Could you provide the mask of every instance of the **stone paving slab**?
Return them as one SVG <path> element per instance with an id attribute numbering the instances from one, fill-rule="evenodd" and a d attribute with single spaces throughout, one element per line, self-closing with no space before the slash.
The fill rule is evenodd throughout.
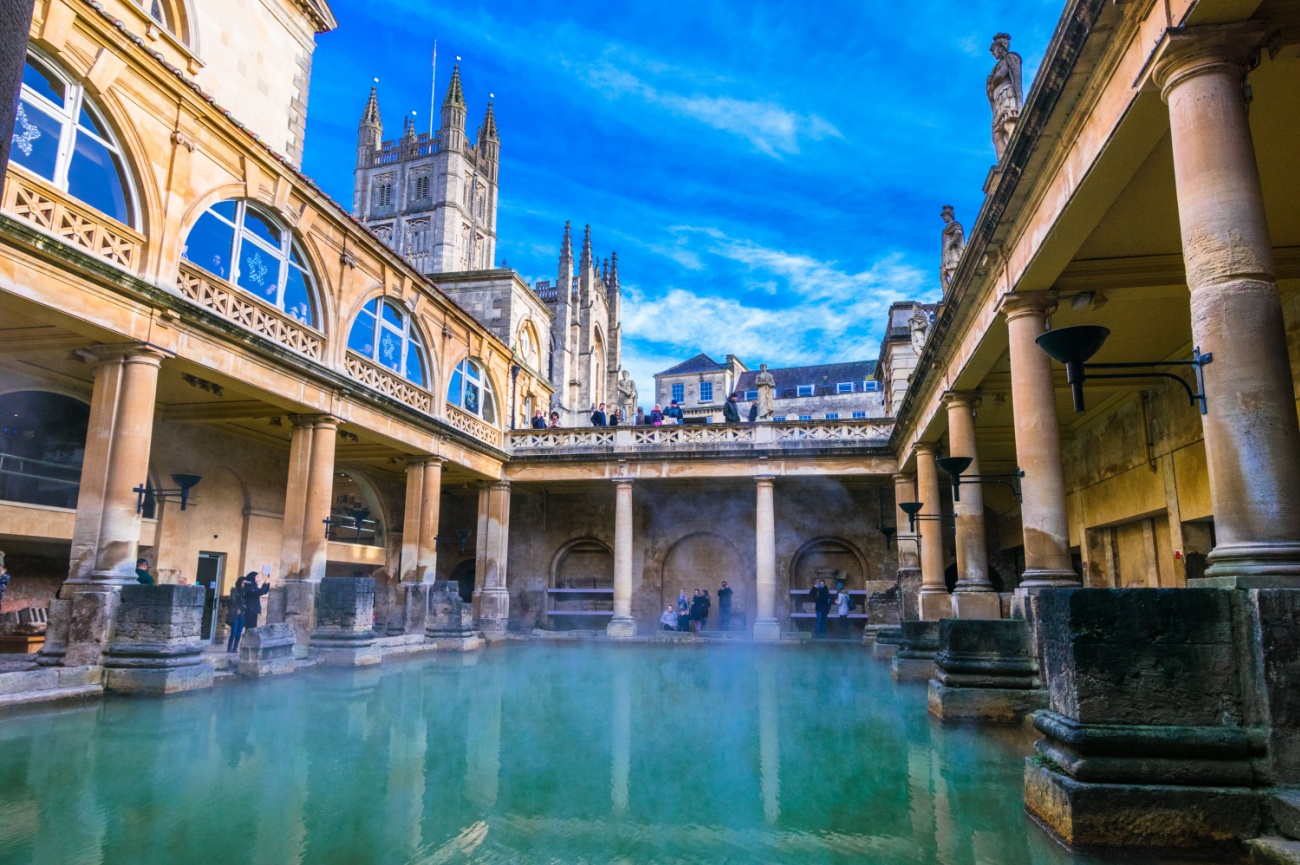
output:
<path id="1" fill-rule="evenodd" d="M 1253 865 L 1300 865 L 1300 842 L 1280 838 L 1266 837 L 1251 840 L 1246 842 L 1246 847 L 1249 852 L 1249 862 Z"/>

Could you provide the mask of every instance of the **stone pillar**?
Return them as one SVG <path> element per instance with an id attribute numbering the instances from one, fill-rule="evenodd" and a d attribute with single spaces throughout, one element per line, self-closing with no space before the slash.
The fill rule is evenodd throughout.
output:
<path id="1" fill-rule="evenodd" d="M 1001 619 L 1001 604 L 988 576 L 988 561 L 981 485 L 976 482 L 962 485 L 959 490 L 960 501 L 954 501 L 955 523 L 955 539 L 958 579 L 952 598 L 953 617 L 958 618 Z M 965 474 L 976 476 L 980 471 L 975 430 L 974 406 L 976 394 L 952 391 L 944 397 L 949 423 L 949 454 L 954 457 L 969 457 L 972 461 Z"/>
<path id="2" fill-rule="evenodd" d="M 614 479 L 616 491 L 614 554 L 614 614 L 607 628 L 607 633 L 611 638 L 626 639 L 636 635 L 636 624 L 631 615 L 632 587 L 633 527 L 632 493 L 633 478 L 621 477 Z"/>
<path id="3" fill-rule="evenodd" d="M 756 590 L 757 614 L 753 632 L 755 640 L 770 641 L 780 640 L 780 626 L 776 618 L 776 565 L 773 475 L 760 475 L 755 478 L 757 486 L 756 531 Z"/>
<path id="4" fill-rule="evenodd" d="M 480 491 L 476 567 L 477 583 L 475 599 L 478 625 L 485 633 L 503 633 L 507 628 L 509 612 L 509 595 L 506 587 L 510 505 L 510 482 L 487 483 Z"/>
<path id="5" fill-rule="evenodd" d="M 211 687 L 214 681 L 214 671 L 211 664 L 203 660 L 200 638 L 205 592 L 202 586 L 162 585 L 129 585 L 123 587 L 113 636 L 104 657 L 105 689 L 133 694 L 160 695 Z"/>
<path id="6" fill-rule="evenodd" d="M 363 666 L 380 663 L 381 651 L 377 643 L 378 635 L 373 628 L 375 583 L 372 577 L 335 577 L 324 581 L 319 587 L 316 621 L 310 640 L 310 654 L 320 665 Z"/>
<path id="7" fill-rule="evenodd" d="M 121 587 L 134 584 L 141 522 L 136 486 L 147 485 L 158 374 L 165 353 L 149 345 L 102 346 L 89 350 L 97 361 L 71 550 L 69 576 L 59 595 L 72 603 L 51 608 L 56 616 L 68 616 L 68 623 L 56 622 L 51 627 L 60 634 L 67 627 L 66 643 L 54 643 L 41 659 L 44 664 L 98 665 L 113 631 L 113 622 Z"/>
<path id="8" fill-rule="evenodd" d="M 915 446 L 917 473 L 917 493 L 924 506 L 920 515 L 933 517 L 916 523 L 920 540 L 920 553 L 922 577 L 919 599 L 919 616 L 922 621 L 934 621 L 951 616 L 952 608 L 944 577 L 943 522 L 937 518 L 942 512 L 942 503 L 936 462 L 937 448 L 935 444 L 921 443 Z"/>
<path id="9" fill-rule="evenodd" d="M 437 557 L 436 542 L 439 523 L 442 467 L 446 460 L 439 457 L 419 457 L 408 461 L 405 515 L 403 537 L 401 583 L 433 583 L 436 578 Z"/>
<path id="10" fill-rule="evenodd" d="M 439 650 L 467 651 L 480 648 L 484 645 L 484 641 L 474 626 L 472 607 L 462 600 L 458 581 L 436 581 L 428 585 L 429 589 L 425 636 L 428 644 Z"/>
<path id="11" fill-rule="evenodd" d="M 1035 339 L 1046 331 L 1046 310 L 1055 300 L 1054 294 L 1046 292 L 1029 292 L 1021 294 L 1008 294 L 1002 299 L 1001 310 L 1008 322 L 1012 394 L 1017 460 L 1025 475 L 1022 481 L 1022 519 L 1026 568 L 1021 581 L 1021 589 L 1077 586 L 1082 582 L 1071 566 L 1059 429 L 1050 359 L 1036 344 Z"/>
<path id="12" fill-rule="evenodd" d="M 318 585 L 324 577 L 328 545 L 326 520 L 330 517 L 334 472 L 334 461 L 338 420 L 328 416 L 296 416 L 291 440 L 289 477 L 287 483 L 281 562 L 281 570 L 284 581 L 284 620 L 293 627 L 295 637 L 294 652 L 296 657 L 305 657 L 316 625 L 315 608 Z"/>
<path id="13" fill-rule="evenodd" d="M 909 517 L 897 506 L 904 502 L 918 501 L 914 475 L 896 474 L 893 478 L 894 484 L 896 540 L 898 547 L 898 567 L 897 578 L 899 597 L 899 620 L 917 620 L 919 616 L 919 592 L 921 581 L 920 558 L 920 534 L 911 530 Z"/>
<path id="14" fill-rule="evenodd" d="M 1300 585 L 1300 437 L 1284 321 L 1277 286 L 1269 233 L 1243 90 L 1247 61 L 1267 33 L 1263 21 L 1172 30 L 1154 73 L 1169 109 L 1178 207 L 1195 345 L 1214 359 L 1203 371 L 1209 411 L 1202 419 L 1217 542 L 1206 575 L 1222 585 Z"/>

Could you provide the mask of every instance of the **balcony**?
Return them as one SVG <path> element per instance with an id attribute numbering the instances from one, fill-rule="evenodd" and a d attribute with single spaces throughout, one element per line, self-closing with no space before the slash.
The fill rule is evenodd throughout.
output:
<path id="1" fill-rule="evenodd" d="M 854 451 L 877 452 L 886 450 L 893 427 L 892 421 L 868 420 L 816 420 L 749 424 L 699 424 L 652 426 L 592 427 L 514 431 L 509 438 L 509 448 L 515 460 L 534 458 L 540 459 L 611 455 L 671 455 L 745 453 L 755 454 Z"/>

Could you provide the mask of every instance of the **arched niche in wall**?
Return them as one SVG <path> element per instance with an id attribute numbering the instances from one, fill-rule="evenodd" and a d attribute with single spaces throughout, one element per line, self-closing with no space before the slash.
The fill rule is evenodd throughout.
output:
<path id="1" fill-rule="evenodd" d="M 332 491 L 330 520 L 327 537 L 334 542 L 380 546 L 384 546 L 386 534 L 386 521 L 381 501 L 372 483 L 361 473 L 351 469 L 336 469 Z"/>
<path id="2" fill-rule="evenodd" d="M 549 585 L 553 588 L 613 588 L 613 553 L 606 544 L 593 538 L 582 538 L 568 542 L 558 550 L 552 561 Z"/>
<path id="3" fill-rule="evenodd" d="M 713 603 L 710 613 L 710 627 L 716 627 L 718 616 L 717 592 L 725 580 L 733 591 L 731 608 L 737 612 L 744 612 L 752 622 L 755 603 L 753 572 L 746 567 L 739 551 L 729 538 L 710 532 L 698 532 L 683 537 L 671 547 L 664 561 L 661 585 L 661 607 L 676 603 L 679 594 L 684 591 L 689 601 L 695 589 L 708 590 Z"/>
<path id="4" fill-rule="evenodd" d="M 864 555 L 849 541 L 835 537 L 819 537 L 804 543 L 791 560 L 789 588 L 793 591 L 810 589 L 820 579 L 826 580 L 828 587 L 834 591 L 837 581 L 842 581 L 848 590 L 860 590 L 872 579 L 870 567 Z"/>

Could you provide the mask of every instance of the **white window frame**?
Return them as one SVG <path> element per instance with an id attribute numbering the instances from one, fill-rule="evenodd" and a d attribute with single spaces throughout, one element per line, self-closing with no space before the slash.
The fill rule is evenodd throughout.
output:
<path id="1" fill-rule="evenodd" d="M 713 401 L 713 382 L 709 381 L 700 381 L 700 394 L 699 399 L 700 403 Z"/>
<path id="2" fill-rule="evenodd" d="M 796 390 L 796 397 L 811 397 L 815 395 L 815 385 L 797 385 Z"/>
<path id="3" fill-rule="evenodd" d="M 677 402 L 680 406 L 685 400 L 685 387 L 684 383 L 674 383 L 670 385 L 670 399 Z"/>
<path id="4" fill-rule="evenodd" d="M 84 87 L 64 71 L 60 65 L 29 49 L 24 62 L 32 61 L 65 84 L 64 106 L 58 106 L 23 83 L 20 90 L 19 115 L 15 122 L 14 135 L 19 136 L 21 122 L 24 116 L 23 101 L 48 114 L 60 124 L 59 142 L 52 178 L 47 178 L 17 162 L 11 155 L 10 162 L 25 171 L 48 182 L 71 197 L 68 186 L 68 176 L 75 151 L 76 136 L 86 135 L 109 150 L 121 163 L 124 196 L 126 200 L 128 221 L 123 223 L 134 229 L 139 225 L 138 195 L 133 177 L 120 145 L 112 139 L 107 139 L 79 124 L 78 119 L 83 108 L 112 135 L 112 128 L 92 98 L 87 98 Z M 105 217 L 117 221 L 113 216 L 103 213 Z M 98 214 L 103 212 L 92 207 Z M 10 148 L 18 146 L 16 141 Z"/>
<path id="5" fill-rule="evenodd" d="M 882 384 L 880 381 L 868 379 L 863 382 L 863 388 L 864 392 L 880 392 L 882 389 Z"/>
<path id="6" fill-rule="evenodd" d="M 475 359 L 466 357 L 459 362 L 449 378 L 447 402 L 461 410 L 474 415 L 495 426 L 499 415 L 497 411 L 494 388 L 484 366 Z M 481 394 L 477 412 L 464 406 L 465 395 L 470 383 L 478 386 Z M 459 372 L 460 391 L 455 399 L 452 395 L 451 388 L 455 386 Z M 491 417 L 484 411 L 487 406 L 491 408 Z"/>
<path id="7" fill-rule="evenodd" d="M 375 318 L 371 339 L 372 349 L 368 358 L 388 371 L 395 373 L 419 387 L 427 388 L 429 367 L 418 328 L 414 324 L 414 317 L 392 301 L 376 297 L 362 305 L 362 310 L 370 312 Z M 381 336 L 386 333 L 398 339 L 400 347 L 400 355 L 396 369 L 380 359 Z M 407 371 L 409 354 L 413 349 L 416 353 L 425 382 L 416 382 L 408 377 Z M 403 323 L 400 329 L 395 327 L 383 318 L 383 306 L 388 306 L 394 310 Z M 358 351 L 349 345 L 349 351 Z M 351 341 L 351 331 L 349 331 L 349 344 Z"/>
<path id="8" fill-rule="evenodd" d="M 839 394 L 854 393 L 854 382 L 841 382 L 837 384 L 837 393 Z"/>
<path id="9" fill-rule="evenodd" d="M 746 390 L 744 393 L 744 401 L 753 401 L 757 400 L 758 396 L 758 390 Z"/>

